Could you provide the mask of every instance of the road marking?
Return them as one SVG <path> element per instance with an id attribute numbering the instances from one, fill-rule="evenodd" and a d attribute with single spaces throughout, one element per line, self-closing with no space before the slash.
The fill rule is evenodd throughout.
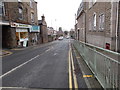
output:
<path id="1" fill-rule="evenodd" d="M 25 50 L 27 48 L 13 48 L 15 49 L 10 49 L 13 50 Z"/>
<path id="2" fill-rule="evenodd" d="M 84 78 L 86 84 L 88 88 L 92 88 L 91 87 L 87 78 Z M 81 68 L 82 68 L 80 63 L 78 59 L 78 58 L 77 59 L 77 61 L 80 67 Z M 85 74 L 82 69 L 82 75 L 86 75 Z M 74 48 L 74 53 L 76 53 L 75 49 Z M 77 55 L 75 56 L 77 57 L 81 57 Z"/>
<path id="3" fill-rule="evenodd" d="M 0 76 L 0 78 L 1 78 L 11 73 L 17 69 L 19 68 L 32 61 L 36 58 L 40 56 L 38 55 L 33 58 L 20 65 L 16 67 L 4 74 Z"/>
<path id="4" fill-rule="evenodd" d="M 54 57 L 55 56 L 59 53 L 54 53 Z"/>
<path id="5" fill-rule="evenodd" d="M 12 54 L 12 52 L 4 50 L 0 50 L 0 57 L 4 57 Z M 7 53 L 4 55 L 2 55 L 2 51 L 3 52 Z"/>
<path id="6" fill-rule="evenodd" d="M 83 77 L 94 77 L 91 75 L 83 75 Z"/>
<path id="7" fill-rule="evenodd" d="M 46 52 L 50 51 L 50 50 L 50 48 L 45 51 Z"/>
<path id="8" fill-rule="evenodd" d="M 22 90 L 20 89 L 25 90 L 43 90 L 41 89 L 32 88 L 20 87 L 0 87 L 0 90 L 3 89 L 17 89 Z"/>
<path id="9" fill-rule="evenodd" d="M 70 48 L 69 50 L 68 57 L 69 69 L 69 89 L 72 90 L 72 75 L 71 68 L 70 55 Z"/>
<path id="10" fill-rule="evenodd" d="M 73 61 L 72 50 L 71 51 L 71 56 L 72 66 L 73 76 L 74 82 L 74 86 L 75 90 L 78 90 L 78 85 L 76 76 L 75 71 L 74 62 Z"/>
<path id="11" fill-rule="evenodd" d="M 76 57 L 78 59 L 81 57 Z"/>

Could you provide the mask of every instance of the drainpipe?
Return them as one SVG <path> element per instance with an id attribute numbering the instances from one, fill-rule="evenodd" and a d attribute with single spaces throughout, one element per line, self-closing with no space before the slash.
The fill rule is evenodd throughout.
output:
<path id="1" fill-rule="evenodd" d="M 120 11 L 120 0 L 118 3 L 118 28 L 117 26 L 118 30 L 118 53 L 120 53 L 120 13 L 119 15 Z"/>
<path id="2" fill-rule="evenodd" d="M 118 50 L 118 11 L 119 7 L 118 9 L 119 2 L 116 2 L 117 6 L 116 4 L 116 15 L 117 13 L 116 18 L 116 53 Z"/>
<path id="3" fill-rule="evenodd" d="M 85 44 L 86 42 L 86 25 L 87 27 L 86 22 L 86 9 L 85 11 L 85 33 L 84 31 L 85 39 Z"/>

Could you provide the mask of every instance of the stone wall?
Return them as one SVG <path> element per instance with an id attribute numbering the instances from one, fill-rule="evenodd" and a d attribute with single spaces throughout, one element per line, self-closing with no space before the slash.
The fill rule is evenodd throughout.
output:
<path id="1" fill-rule="evenodd" d="M 17 28 L 12 28 L 9 26 L 3 26 L 2 29 L 3 29 L 2 32 L 2 44 L 3 48 L 7 48 L 5 47 L 9 48 L 13 48 L 17 46 L 16 37 L 16 33 L 15 35 L 16 29 Z"/>

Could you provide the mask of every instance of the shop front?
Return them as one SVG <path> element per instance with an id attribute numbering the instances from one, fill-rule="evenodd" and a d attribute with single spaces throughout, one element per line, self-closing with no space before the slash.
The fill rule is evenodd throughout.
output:
<path id="1" fill-rule="evenodd" d="M 16 28 L 16 35 L 17 45 L 20 46 L 24 47 L 28 46 L 28 29 L 26 28 Z"/>
<path id="2" fill-rule="evenodd" d="M 32 25 L 34 26 L 31 26 L 29 35 L 30 35 L 31 46 L 32 45 L 34 45 L 39 44 L 40 38 L 40 33 L 39 35 L 40 29 L 40 27 L 36 25 Z"/>
<path id="3" fill-rule="evenodd" d="M 24 24 L 18 23 L 13 23 L 12 22 L 11 27 L 16 27 L 16 36 L 17 46 L 20 47 L 27 47 L 28 46 L 29 34 L 28 32 L 31 27 L 31 25 Z"/>

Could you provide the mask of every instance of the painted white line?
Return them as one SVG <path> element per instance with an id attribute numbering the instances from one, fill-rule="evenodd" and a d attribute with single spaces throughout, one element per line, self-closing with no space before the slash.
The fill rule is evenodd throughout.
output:
<path id="1" fill-rule="evenodd" d="M 4 74 L 0 76 L 0 78 L 1 78 L 9 74 L 19 68 L 30 62 L 36 58 L 40 56 L 38 55 L 33 58 L 20 65 L 16 67 Z"/>
<path id="2" fill-rule="evenodd" d="M 55 56 L 59 53 L 54 53 L 54 57 Z"/>
<path id="3" fill-rule="evenodd" d="M 50 51 L 50 47 L 49 49 L 44 52 L 46 52 Z"/>
<path id="4" fill-rule="evenodd" d="M 17 89 L 22 90 L 43 90 L 41 89 L 32 88 L 20 87 L 0 87 L 0 90 L 5 89 L 12 89 L 19 90 Z"/>

